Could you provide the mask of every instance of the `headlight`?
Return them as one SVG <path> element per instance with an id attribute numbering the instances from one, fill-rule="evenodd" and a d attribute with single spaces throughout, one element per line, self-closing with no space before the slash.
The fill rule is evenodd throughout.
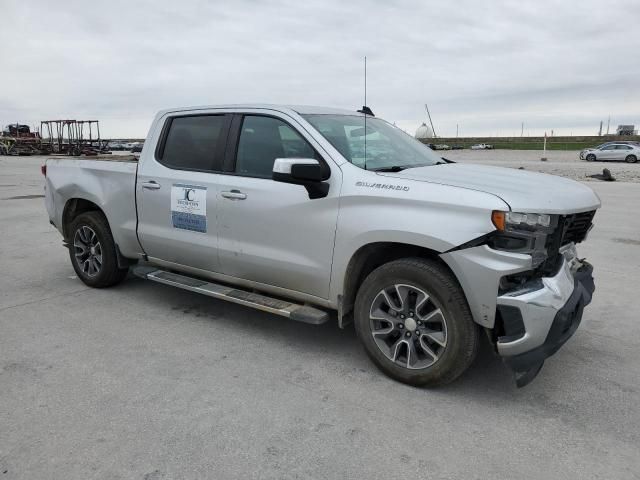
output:
<path id="1" fill-rule="evenodd" d="M 533 227 L 551 227 L 551 215 L 545 214 L 525 213 L 494 211 L 492 213 L 492 221 L 496 228 L 501 231 L 514 230 L 521 230 L 519 229 L 529 230 Z"/>
<path id="2" fill-rule="evenodd" d="M 492 222 L 497 230 L 489 239 L 489 246 L 495 249 L 530 254 L 532 258 L 532 267 L 536 267 L 547 259 L 547 236 L 554 231 L 558 223 L 558 215 L 494 211 L 491 216 Z"/>

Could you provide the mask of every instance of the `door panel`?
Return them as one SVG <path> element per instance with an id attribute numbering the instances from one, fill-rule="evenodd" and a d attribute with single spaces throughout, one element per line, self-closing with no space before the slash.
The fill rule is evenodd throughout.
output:
<path id="1" fill-rule="evenodd" d="M 136 188 L 138 211 L 138 236 L 145 253 L 152 258 L 211 271 L 218 271 L 216 217 L 218 209 L 218 186 L 220 175 L 213 170 L 221 170 L 231 115 L 202 113 L 197 115 L 176 116 L 167 118 L 157 152 L 148 151 L 139 168 Z"/>
<path id="2" fill-rule="evenodd" d="M 597 158 L 600 160 L 610 160 L 615 159 L 616 152 L 615 147 L 616 146 L 607 146 L 602 149 L 598 155 L 597 153 Z"/>
<path id="3" fill-rule="evenodd" d="M 219 174 L 173 170 L 157 163 L 146 167 L 139 172 L 137 192 L 139 217 L 138 237 L 147 256 L 170 262 L 213 271 L 218 270 L 216 219 L 218 191 Z M 145 183 L 153 182 L 160 187 L 153 189 L 145 188 Z"/>
<path id="4" fill-rule="evenodd" d="M 220 207 L 218 221 L 218 248 L 221 273 L 235 277 L 296 291 L 322 298 L 328 297 L 341 179 L 341 173 L 338 167 L 327 164 L 312 146 L 310 141 L 291 123 L 272 116 L 248 114 L 234 121 L 230 143 L 237 147 L 227 168 L 231 171 L 220 179 Z M 326 169 L 329 192 L 327 197 L 312 199 L 304 186 L 272 181 L 271 174 L 275 158 L 293 158 L 317 158 Z"/>
<path id="5" fill-rule="evenodd" d="M 624 161 L 629 154 L 630 154 L 632 149 L 629 147 L 625 145 L 618 145 L 617 147 L 616 145 L 615 155 L 614 159 L 617 160 Z"/>
<path id="6" fill-rule="evenodd" d="M 333 193 L 340 190 L 332 185 L 329 195 L 325 198 L 311 200 L 304 186 L 279 183 L 269 179 L 253 178 L 237 176 L 223 176 L 220 180 L 220 209 L 218 233 L 218 248 L 221 272 L 228 275 L 297 291 L 324 298 L 328 298 L 330 276 L 338 208 L 338 197 Z M 224 198 L 224 192 L 235 191 L 247 196 L 243 199 Z"/>

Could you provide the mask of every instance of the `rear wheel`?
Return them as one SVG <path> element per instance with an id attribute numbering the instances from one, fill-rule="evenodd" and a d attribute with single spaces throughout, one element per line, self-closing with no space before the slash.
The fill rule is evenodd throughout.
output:
<path id="1" fill-rule="evenodd" d="M 473 320 L 463 292 L 455 279 L 447 269 L 436 262 L 419 258 L 408 258 L 387 263 L 375 270 L 365 279 L 357 295 L 354 314 L 356 332 L 368 355 L 381 370 L 392 378 L 407 384 L 435 386 L 451 382 L 463 373 L 474 359 L 479 343 L 478 329 Z"/>
<path id="2" fill-rule="evenodd" d="M 596 156 L 593 154 L 589 154 L 586 156 L 586 160 L 592 162 L 590 161 L 594 161 L 596 160 Z"/>
<path id="3" fill-rule="evenodd" d="M 97 288 L 109 287 L 122 281 L 127 276 L 128 268 L 122 269 L 118 267 L 116 249 L 114 241 L 106 218 L 101 212 L 93 211 L 81 214 L 73 220 L 69 229 L 70 235 L 70 241 L 69 250 L 71 262 L 77 275 L 86 285 Z"/>
<path id="4" fill-rule="evenodd" d="M 628 155 L 625 159 L 626 162 L 629 163 L 636 163 L 637 161 L 637 157 L 634 155 Z"/>

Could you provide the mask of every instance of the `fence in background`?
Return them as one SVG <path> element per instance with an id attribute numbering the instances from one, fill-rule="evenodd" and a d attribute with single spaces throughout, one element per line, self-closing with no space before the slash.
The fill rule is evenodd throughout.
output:
<path id="1" fill-rule="evenodd" d="M 482 143 L 490 144 L 499 149 L 543 150 L 544 137 L 462 137 L 458 138 L 444 137 L 421 140 L 425 143 L 444 144 L 451 146 L 458 145 L 468 149 L 471 145 Z M 590 147 L 594 147 L 603 143 L 613 141 L 636 141 L 640 142 L 640 135 L 632 136 L 621 136 L 610 135 L 606 136 L 561 136 L 547 137 L 547 150 L 579 150 Z"/>

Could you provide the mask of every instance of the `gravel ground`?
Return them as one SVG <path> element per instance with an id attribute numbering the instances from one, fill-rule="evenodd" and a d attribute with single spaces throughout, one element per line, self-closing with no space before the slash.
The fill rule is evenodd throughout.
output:
<path id="1" fill-rule="evenodd" d="M 444 157 L 458 162 L 463 162 L 494 165 L 503 167 L 518 168 L 522 167 L 527 170 L 558 175 L 581 181 L 589 181 L 600 182 L 601 180 L 590 178 L 589 175 L 600 174 L 604 168 L 608 168 L 616 181 L 640 183 L 640 162 L 633 164 L 622 162 L 587 162 L 579 159 L 579 151 L 547 151 L 546 156 L 548 160 L 545 162 L 541 161 L 542 151 L 534 150 L 454 150 L 438 152 Z"/>
<path id="2" fill-rule="evenodd" d="M 132 277 L 113 289 L 89 289 L 76 278 L 58 232 L 47 223 L 38 158 L 0 158 L 0 479 L 110 479 L 370 479 L 421 478 L 454 479 L 640 479 L 640 321 L 640 296 L 634 293 L 640 262 L 640 221 L 635 207 L 640 201 L 640 187 L 629 183 L 591 183 L 604 202 L 588 241 L 579 250 L 594 264 L 597 290 L 575 336 L 545 365 L 537 379 L 523 389 L 516 389 L 506 368 L 484 342 L 473 366 L 452 385 L 437 389 L 413 388 L 394 382 L 376 370 L 362 350 L 351 327 L 341 331 L 332 321 L 318 328 Z"/>

